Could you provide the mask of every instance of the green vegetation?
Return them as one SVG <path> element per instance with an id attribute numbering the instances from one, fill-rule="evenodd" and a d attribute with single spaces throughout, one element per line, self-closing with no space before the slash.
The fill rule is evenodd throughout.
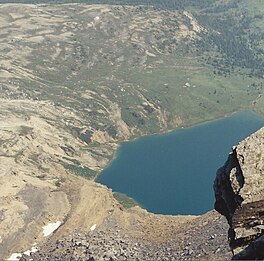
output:
<path id="1" fill-rule="evenodd" d="M 20 134 L 25 136 L 31 133 L 32 129 L 31 127 L 25 126 L 21 126 L 20 129 Z"/>
<path id="2" fill-rule="evenodd" d="M 76 175 L 77 175 L 81 176 L 90 180 L 96 177 L 97 172 L 85 166 L 77 166 L 73 164 L 69 164 L 64 162 L 62 164 L 66 170 L 67 170 Z"/>
<path id="3" fill-rule="evenodd" d="M 27 27 L 14 18 L 8 18 L 8 45 L 3 46 L 3 58 L 9 61 L 13 50 L 28 50 L 26 57 L 16 56 L 16 60 L 12 60 L 13 71 L 22 69 L 30 74 L 25 77 L 17 74 L 2 85 L 1 94 L 4 98 L 18 99 L 25 98 L 40 101 L 49 101 L 59 108 L 73 112 L 61 116 L 61 120 L 55 123 L 89 146 L 100 147 L 101 141 L 93 138 L 94 133 L 101 132 L 115 141 L 126 139 L 121 127 L 124 122 L 131 131 L 131 136 L 158 132 L 190 125 L 217 118 L 234 111 L 251 108 L 258 112 L 263 113 L 264 39 L 263 31 L 264 23 L 264 8 L 261 1 L 219 0 L 159 1 L 149 0 L 133 1 L 129 0 L 117 1 L 107 1 L 111 5 L 105 12 L 103 5 L 97 10 L 88 5 L 47 5 L 39 7 L 41 12 L 32 19 L 36 27 Z M 69 157 L 75 153 L 71 148 L 62 148 Z M 83 3 L 105 3 L 106 1 L 76 1 Z M 8 8 L 2 10 L 3 14 L 14 11 Z M 45 4 L 50 1 L 40 1 Z M 101 133 L 99 139 L 103 139 Z"/>
<path id="4" fill-rule="evenodd" d="M 200 50 L 207 54 L 203 59 L 207 64 L 211 64 L 215 69 L 214 74 L 227 76 L 235 72 L 251 76 L 262 77 L 263 73 L 264 60 L 263 59 L 264 49 L 259 45 L 263 37 L 263 31 L 257 26 L 261 21 L 263 29 L 264 8 L 261 11 L 261 3 L 257 1 L 250 3 L 250 9 L 248 4 L 242 4 L 247 2 L 245 1 L 242 2 L 238 1 L 233 1 L 230 7 L 231 1 L 228 5 L 216 6 L 206 9 L 206 11 L 200 12 L 198 16 L 199 21 L 210 29 L 209 33 L 199 41 L 197 43 Z"/>
<path id="5" fill-rule="evenodd" d="M 135 206 L 139 205 L 135 200 L 129 197 L 125 194 L 117 192 L 114 192 L 113 194 L 115 199 L 125 208 L 131 208 Z"/>
<path id="6" fill-rule="evenodd" d="M 180 9 L 185 8 L 190 6 L 194 6 L 199 8 L 203 8 L 213 3 L 211 2 L 216 2 L 216 0 L 74 0 L 76 1 L 70 0 L 1 0 L 0 3 L 55 3 L 78 3 L 99 4 L 121 5 L 152 5 L 156 7 L 168 9 Z"/>

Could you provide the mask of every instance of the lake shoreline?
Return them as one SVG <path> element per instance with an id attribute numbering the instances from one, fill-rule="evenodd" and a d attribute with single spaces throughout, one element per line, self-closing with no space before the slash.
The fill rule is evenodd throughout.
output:
<path id="1" fill-rule="evenodd" d="M 252 133 L 264 125 L 264 117 L 260 116 L 251 110 L 242 110 L 228 114 L 221 118 L 201 123 L 188 128 L 175 129 L 174 132 L 167 132 L 163 134 L 142 136 L 136 139 L 120 143 L 118 148 L 109 164 L 98 176 L 95 181 L 112 189 L 113 193 L 118 192 L 125 194 L 136 201 L 148 211 L 157 214 L 176 215 L 180 214 L 185 215 L 199 215 L 213 209 L 212 197 L 213 199 L 212 190 L 213 179 L 218 168 L 223 165 L 232 146 Z M 178 200 L 175 204 L 174 210 L 169 207 L 172 198 L 185 198 L 187 206 L 182 205 L 183 209 L 190 206 L 189 210 L 177 212 L 177 203 L 180 207 Z M 207 193 L 200 208 L 194 207 L 198 210 L 190 213 L 192 202 L 204 196 L 200 191 Z M 199 184 L 200 188 L 188 191 L 186 196 L 183 187 L 190 182 L 191 178 L 194 185 Z M 182 195 L 174 195 L 175 191 L 182 191 Z M 159 207 L 155 210 L 155 201 Z M 185 180 L 186 175 L 192 175 Z M 145 194 L 148 202 L 144 201 Z M 198 200 L 195 204 L 201 204 Z M 208 199 L 210 204 L 206 205 Z M 209 179 L 205 179 L 208 175 Z M 167 209 L 163 211 L 162 208 Z"/>
<path id="2" fill-rule="evenodd" d="M 226 117 L 230 117 L 235 114 L 241 112 L 245 111 L 250 111 L 256 114 L 256 115 L 263 116 L 255 112 L 251 109 L 241 108 L 243 109 L 233 111 L 233 112 L 226 113 L 223 115 L 219 117 L 207 120 L 200 121 L 196 123 L 192 124 L 189 124 L 183 127 L 179 126 L 179 127 L 173 129 L 169 129 L 154 133 L 143 134 L 139 136 L 133 137 L 130 139 L 125 140 L 116 142 L 117 146 L 117 148 L 114 153 L 112 158 L 109 161 L 105 167 L 95 176 L 94 181 L 97 182 L 96 180 L 100 177 L 101 173 L 111 165 L 112 161 L 114 161 L 115 160 L 117 156 L 117 152 L 119 151 L 120 147 L 123 143 L 132 142 L 136 141 L 136 140 L 144 137 L 160 135 L 167 135 L 175 131 L 182 130 L 198 126 L 204 124 L 222 119 Z"/>

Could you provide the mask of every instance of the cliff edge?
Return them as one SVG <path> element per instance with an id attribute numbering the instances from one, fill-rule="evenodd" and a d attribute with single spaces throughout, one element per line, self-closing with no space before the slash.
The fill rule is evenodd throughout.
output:
<path id="1" fill-rule="evenodd" d="M 262 128 L 235 146 L 229 155 L 225 165 L 218 170 L 214 184 L 215 198 L 215 209 L 221 214 L 225 216 L 229 224 L 228 237 L 230 246 L 234 254 L 233 259 L 251 259 L 258 260 L 264 258 L 264 181 L 263 177 L 264 173 L 264 128 Z"/>

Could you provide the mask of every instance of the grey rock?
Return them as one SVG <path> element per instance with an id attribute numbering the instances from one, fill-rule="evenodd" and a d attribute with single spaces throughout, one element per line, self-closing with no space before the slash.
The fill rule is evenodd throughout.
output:
<path id="1" fill-rule="evenodd" d="M 218 212 L 226 217 L 230 227 L 228 231 L 229 244 L 235 253 L 236 254 L 242 249 L 247 247 L 252 241 L 252 246 L 254 246 L 254 242 L 264 234 L 264 177 L 264 127 L 258 131 L 247 138 L 236 146 L 229 155 L 228 159 L 224 166 L 217 171 L 217 175 L 214 183 L 215 199 L 216 197 L 215 208 Z"/>

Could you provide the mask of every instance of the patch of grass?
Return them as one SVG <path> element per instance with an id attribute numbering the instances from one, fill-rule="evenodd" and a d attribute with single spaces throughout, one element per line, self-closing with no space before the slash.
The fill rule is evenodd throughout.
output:
<path id="1" fill-rule="evenodd" d="M 33 128 L 26 126 L 20 126 L 20 131 L 19 129 L 20 134 L 25 136 L 32 132 Z"/>
<path id="2" fill-rule="evenodd" d="M 72 165 L 78 166 L 82 165 L 81 164 L 78 160 L 66 157 L 61 157 L 64 159 L 71 162 L 72 163 L 74 164 Z"/>
<path id="3" fill-rule="evenodd" d="M 252 101 L 258 96 L 260 85 L 256 77 L 243 76 L 239 73 L 234 73 L 228 76 L 214 74 L 213 69 L 209 66 L 200 64 L 195 57 L 187 57 L 183 59 L 178 56 L 162 56 L 163 63 L 152 67 L 150 72 L 143 72 L 137 68 L 126 70 L 122 68 L 123 72 L 118 72 L 125 76 L 126 80 L 133 84 L 134 88 L 144 95 L 149 101 L 165 112 L 168 118 L 167 120 L 170 128 L 175 127 L 169 122 L 177 115 L 183 119 L 183 125 L 188 125 L 220 117 L 230 112 L 243 108 L 247 108 Z M 133 97 L 121 99 L 122 117 L 129 125 L 141 127 L 139 122 L 142 116 L 138 107 L 143 100 L 139 101 L 133 105 L 130 101 Z M 156 130 L 155 125 L 157 126 L 157 121 L 149 121 L 153 118 L 157 119 L 157 115 L 154 114 L 150 115 L 143 112 L 146 117 L 142 117 L 147 122 L 141 126 L 144 128 Z"/>
<path id="4" fill-rule="evenodd" d="M 73 174 L 81 176 L 90 180 L 96 177 L 97 172 L 85 166 L 77 166 L 73 164 L 70 164 L 63 162 L 60 163 L 64 166 L 65 170 L 66 169 L 73 173 Z"/>
<path id="5" fill-rule="evenodd" d="M 118 192 L 114 192 L 113 194 L 115 199 L 125 208 L 131 208 L 135 206 L 138 206 L 139 205 L 135 200 L 130 197 L 129 197 L 125 194 Z"/>

